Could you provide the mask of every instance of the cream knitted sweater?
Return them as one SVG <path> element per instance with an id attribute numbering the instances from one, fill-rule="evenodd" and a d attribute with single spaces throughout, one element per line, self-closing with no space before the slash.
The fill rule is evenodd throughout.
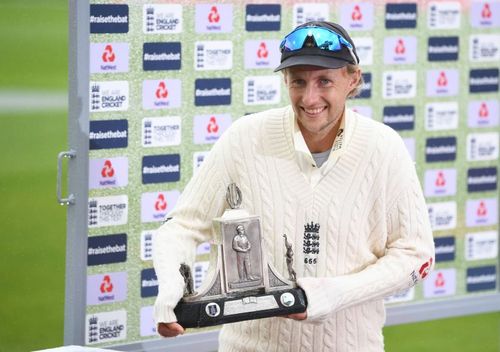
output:
<path id="1" fill-rule="evenodd" d="M 305 291 L 308 299 L 307 320 L 301 322 L 283 318 L 271 318 L 224 325 L 220 335 L 220 351 L 383 351 L 382 329 L 385 319 L 383 297 L 414 285 L 426 275 L 433 265 L 434 248 L 427 210 L 412 160 L 398 134 L 384 125 L 363 117 L 346 108 L 346 133 L 341 154 L 334 163 L 327 162 L 329 169 L 315 184 L 311 184 L 299 166 L 293 140 L 293 110 L 287 106 L 238 119 L 215 145 L 201 167 L 187 186 L 171 215 L 172 219 L 160 227 L 154 236 L 154 264 L 159 282 L 159 293 L 155 306 L 155 318 L 157 322 L 177 321 L 172 310 L 182 295 L 183 280 L 178 271 L 180 262 L 193 262 L 196 245 L 210 239 L 212 219 L 221 215 L 226 207 L 224 195 L 228 184 L 235 182 L 241 190 L 243 197 L 242 208 L 261 217 L 265 249 L 270 260 L 281 274 L 287 273 L 282 233 L 287 234 L 293 245 L 298 283 Z M 312 244 L 305 236 L 305 225 L 319 227 L 319 240 Z"/>

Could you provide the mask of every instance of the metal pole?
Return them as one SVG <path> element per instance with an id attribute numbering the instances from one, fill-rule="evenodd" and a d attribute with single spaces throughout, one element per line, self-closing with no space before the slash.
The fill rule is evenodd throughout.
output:
<path id="1" fill-rule="evenodd" d="M 68 192 L 74 195 L 74 204 L 68 205 L 67 214 L 66 274 L 65 295 L 65 311 L 64 344 L 85 345 L 86 284 L 87 268 L 87 225 L 88 193 L 88 157 L 89 103 L 88 99 L 89 75 L 89 40 L 90 32 L 89 18 L 90 8 L 88 0 L 69 0 L 69 75 L 68 142 L 70 149 L 74 150 L 76 157 L 70 160 L 68 170 Z"/>

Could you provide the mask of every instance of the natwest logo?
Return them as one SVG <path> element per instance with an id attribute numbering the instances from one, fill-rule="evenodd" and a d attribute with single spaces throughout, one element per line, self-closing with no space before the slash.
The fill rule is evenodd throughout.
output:
<path id="1" fill-rule="evenodd" d="M 166 99 L 168 96 L 168 89 L 167 89 L 165 81 L 160 81 L 156 90 L 156 92 L 155 94 L 157 99 Z"/>
<path id="2" fill-rule="evenodd" d="M 105 275 L 101 283 L 100 288 L 100 292 L 103 293 L 111 293 L 113 290 L 113 286 L 114 286 L 109 275 Z"/>
<path id="3" fill-rule="evenodd" d="M 94 159 L 89 159 L 89 189 L 96 189 L 114 187 L 122 187 L 128 185 L 128 159 L 125 157 L 115 157 L 117 158 Z"/>
<path id="4" fill-rule="evenodd" d="M 446 69 L 442 70 L 428 70 L 426 76 L 426 96 L 454 96 L 458 94 L 459 86 L 459 75 L 458 70 L 454 69 Z"/>
<path id="5" fill-rule="evenodd" d="M 101 176 L 104 178 L 110 178 L 114 176 L 115 171 L 110 160 L 107 160 L 104 162 L 104 166 L 101 170 Z"/>
<path id="6" fill-rule="evenodd" d="M 440 269 L 442 270 L 437 270 L 431 273 L 426 281 L 423 282 L 424 288 L 424 297 L 428 298 L 445 296 L 452 295 L 456 294 L 456 269 Z"/>
<path id="7" fill-rule="evenodd" d="M 143 104 L 143 109 L 154 109 L 173 108 L 177 108 L 181 106 L 181 81 L 176 79 L 171 80 L 167 79 L 165 80 L 147 80 L 143 81 L 143 88 L 142 92 Z"/>
<path id="8" fill-rule="evenodd" d="M 219 4 L 215 5 L 205 4 L 197 4 L 195 10 L 195 28 L 197 33 L 225 33 L 232 32 L 233 26 L 232 20 L 233 20 L 233 4 Z"/>
<path id="9" fill-rule="evenodd" d="M 495 198 L 488 198 L 484 199 L 472 200 L 467 200 L 466 205 L 466 225 L 469 227 L 494 225 L 498 223 L 498 200 Z"/>
<path id="10" fill-rule="evenodd" d="M 496 1 L 473 1 L 471 7 L 470 13 L 471 19 L 471 23 L 472 27 L 481 28 L 491 28 L 500 27 L 500 2 Z"/>
<path id="11" fill-rule="evenodd" d="M 225 130 L 231 125 L 232 121 L 230 114 L 218 114 L 216 115 L 195 115 L 194 120 L 193 143 L 198 144 L 215 143 L 220 137 Z"/>
<path id="12" fill-rule="evenodd" d="M 436 170 L 426 170 L 425 175 L 425 197 L 446 196 L 456 195 L 457 173 L 456 169 L 438 169 Z"/>
<path id="13" fill-rule="evenodd" d="M 490 8 L 490 4 L 489 3 L 485 3 L 481 12 L 481 18 L 486 19 L 490 19 L 492 16 L 492 12 Z"/>
<path id="14" fill-rule="evenodd" d="M 129 68 L 129 43 L 90 43 L 90 72 L 93 73 L 128 72 Z"/>
<path id="15" fill-rule="evenodd" d="M 177 202 L 180 194 L 176 189 L 172 191 L 143 193 L 141 197 L 141 222 L 151 222 L 162 221 L 166 219 L 168 214 L 173 208 Z"/>
<path id="16" fill-rule="evenodd" d="M 499 122 L 500 114 L 499 101 L 495 99 L 490 100 L 478 100 L 469 102 L 468 114 L 468 118 L 467 123 L 469 127 L 489 127 L 498 126 Z"/>
<path id="17" fill-rule="evenodd" d="M 348 29 L 353 30 L 372 30 L 374 23 L 374 7 L 373 3 L 367 2 L 363 2 L 361 3 L 353 3 L 345 4 L 341 5 L 340 11 L 341 25 Z"/>
<path id="18" fill-rule="evenodd" d="M 217 6 L 212 6 L 208 15 L 208 19 L 209 23 L 218 23 L 220 20 L 220 15 L 218 11 Z"/>
<path id="19" fill-rule="evenodd" d="M 260 59 L 267 59 L 267 58 L 269 54 L 269 50 L 268 52 L 267 46 L 265 42 L 261 42 L 259 45 L 257 52 L 257 57 Z"/>
<path id="20" fill-rule="evenodd" d="M 417 52 L 417 40 L 415 36 L 409 36 L 405 37 L 388 37 L 384 39 L 384 62 L 391 64 L 411 64 L 416 62 Z"/>
<path id="21" fill-rule="evenodd" d="M 206 129 L 209 134 L 216 134 L 219 130 L 219 126 L 217 122 L 217 120 L 215 116 L 211 116 L 208 124 L 207 125 Z"/>
<path id="22" fill-rule="evenodd" d="M 354 21 L 361 21 L 363 17 L 363 15 L 360 7 L 359 4 L 356 4 L 353 9 L 352 13 L 351 14 L 351 19 Z"/>
<path id="23" fill-rule="evenodd" d="M 127 298 L 127 272 L 115 272 L 102 275 L 102 274 L 88 276 L 87 281 L 87 305 L 94 305 L 106 303 L 111 303 L 123 301 Z"/>
<path id="24" fill-rule="evenodd" d="M 111 44 L 106 45 L 106 46 L 102 55 L 102 61 L 105 62 L 114 62 L 116 57 L 114 51 L 113 53 L 113 48 Z"/>

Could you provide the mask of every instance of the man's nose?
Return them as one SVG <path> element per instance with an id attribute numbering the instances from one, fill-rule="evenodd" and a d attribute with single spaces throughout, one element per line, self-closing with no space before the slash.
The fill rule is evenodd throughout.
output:
<path id="1" fill-rule="evenodd" d="M 315 103 L 318 99 L 319 96 L 318 91 L 314 85 L 307 85 L 304 91 L 304 93 L 302 99 L 304 104 L 307 105 L 311 105 Z"/>

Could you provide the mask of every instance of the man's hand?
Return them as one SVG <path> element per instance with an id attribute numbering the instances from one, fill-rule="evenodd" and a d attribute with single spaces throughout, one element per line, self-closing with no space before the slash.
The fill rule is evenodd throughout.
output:
<path id="1" fill-rule="evenodd" d="M 157 330 L 160 335 L 164 337 L 176 337 L 176 336 L 184 334 L 185 330 L 181 325 L 175 322 L 171 322 L 173 323 L 159 323 L 157 327 Z"/>
<path id="2" fill-rule="evenodd" d="M 301 313 L 297 313 L 286 315 L 283 317 L 300 321 L 301 320 L 305 320 L 307 317 L 307 312 L 303 312 Z"/>

